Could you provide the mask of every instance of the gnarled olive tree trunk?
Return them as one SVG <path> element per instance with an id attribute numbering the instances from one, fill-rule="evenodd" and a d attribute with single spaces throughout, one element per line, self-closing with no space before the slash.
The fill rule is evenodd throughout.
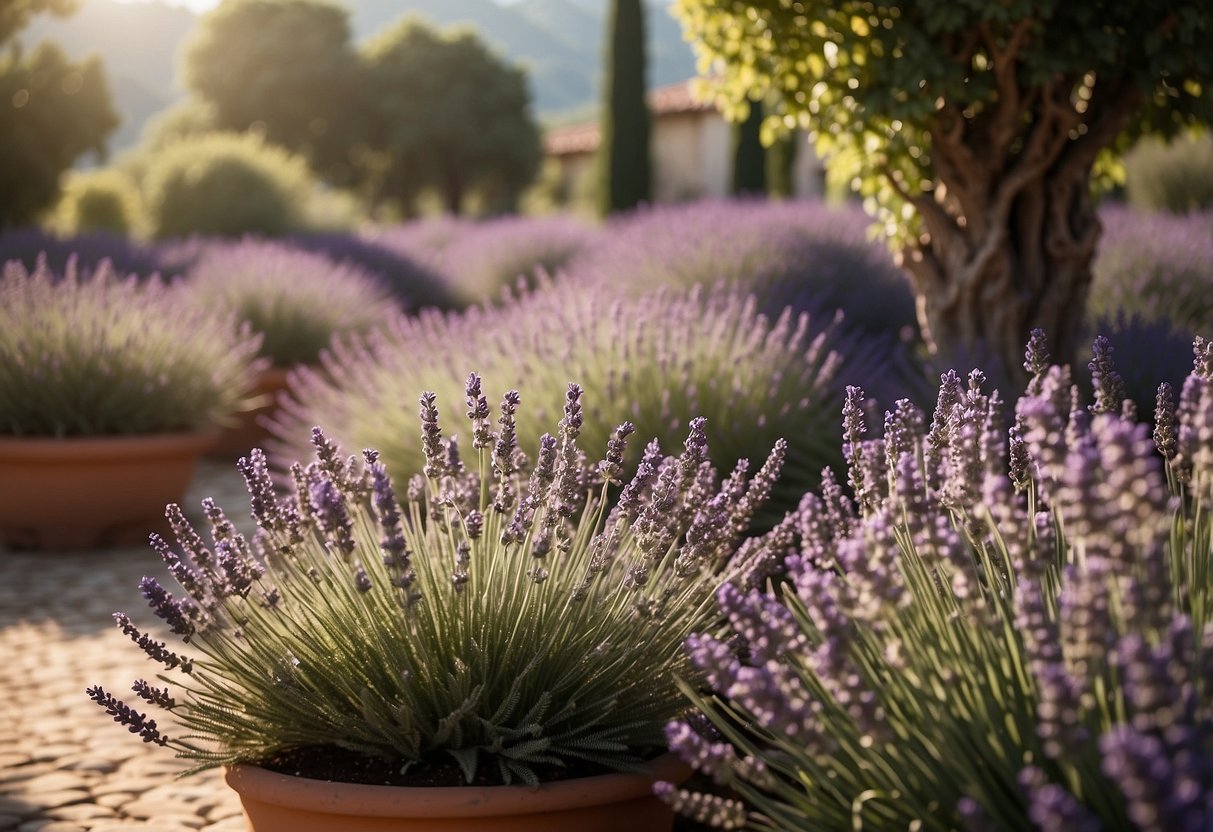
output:
<path id="1" fill-rule="evenodd" d="M 1123 80 L 1060 76 L 1050 83 L 1024 90 L 1014 81 L 1014 59 L 1007 59 L 998 81 L 998 102 L 978 115 L 957 112 L 945 102 L 930 134 L 934 189 L 924 194 L 904 193 L 922 215 L 924 234 L 900 254 L 917 291 L 919 321 L 928 344 L 944 361 L 963 364 L 976 359 L 989 364 L 995 378 L 1018 384 L 1027 379 L 1021 362 L 1029 332 L 1038 326 L 1046 332 L 1054 360 L 1071 361 L 1078 346 L 1091 277 L 1091 267 L 1101 229 L 1091 193 L 1091 172 L 1098 152 L 1113 143 L 1141 102 L 1139 93 Z"/>

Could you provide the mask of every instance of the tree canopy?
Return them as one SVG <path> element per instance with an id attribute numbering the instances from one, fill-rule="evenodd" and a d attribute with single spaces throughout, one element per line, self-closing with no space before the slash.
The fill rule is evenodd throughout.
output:
<path id="1" fill-rule="evenodd" d="M 475 189 L 507 204 L 535 177 L 541 158 L 540 132 L 530 113 L 530 99 L 524 72 L 498 58 L 470 30 L 437 31 L 415 18 L 407 18 L 369 41 L 363 48 L 365 88 L 369 104 L 367 144 L 382 156 L 381 176 L 400 186 L 399 198 L 406 203 L 416 188 L 431 187 L 439 192 L 448 211 L 460 213 L 465 197 Z"/>
<path id="2" fill-rule="evenodd" d="M 83 154 L 91 150 L 103 157 L 106 137 L 117 127 L 120 118 L 114 111 L 103 67 L 96 57 L 77 64 L 69 60 L 58 46 L 46 41 L 27 54 L 16 45 L 0 54 L 0 168 L 0 228 L 29 224 L 58 201 L 61 176 Z"/>
<path id="3" fill-rule="evenodd" d="M 358 66 L 346 9 L 323 0 L 227 0 L 202 18 L 184 49 L 184 77 L 187 87 L 211 108 L 217 129 L 244 130 L 257 125 L 269 141 L 300 153 L 331 181 L 346 182 L 352 177 L 352 155 L 359 138 Z"/>
<path id="4" fill-rule="evenodd" d="M 1174 131 L 1182 125 L 1210 121 L 1213 108 L 1207 88 L 1213 81 L 1213 7 L 1205 0 L 1161 4 L 1150 0 L 999 0 L 913 0 L 904 3 L 863 0 L 675 0 L 675 10 L 696 42 L 703 67 L 717 70 L 715 90 L 740 117 L 747 97 L 781 102 L 782 109 L 768 118 L 770 126 L 809 128 L 832 179 L 858 190 L 891 237 L 920 296 L 920 320 L 929 343 L 947 353 L 995 353 L 1012 369 L 1032 327 L 1042 326 L 1063 355 L 1073 349 L 1090 279 L 1090 263 L 1100 231 L 1090 192 L 1092 170 L 1101 156 L 1144 130 Z"/>
<path id="5" fill-rule="evenodd" d="M 42 13 L 49 13 L 62 16 L 69 14 L 78 8 L 80 0 L 5 0 L 0 5 L 0 44 L 5 44 L 27 26 L 34 15 Z"/>

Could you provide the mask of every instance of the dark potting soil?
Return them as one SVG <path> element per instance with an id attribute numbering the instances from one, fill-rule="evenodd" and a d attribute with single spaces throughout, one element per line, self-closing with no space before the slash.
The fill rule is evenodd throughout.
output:
<path id="1" fill-rule="evenodd" d="M 280 773 L 314 779 L 348 783 L 420 787 L 437 786 L 462 786 L 467 784 L 462 770 L 453 758 L 439 756 L 411 766 L 401 775 L 402 760 L 381 758 L 331 746 L 313 746 L 284 751 L 260 763 L 261 767 Z M 541 782 L 569 779 L 612 773 L 613 769 L 583 762 L 572 761 L 566 766 L 538 765 L 532 766 Z M 480 766 L 473 784 L 480 786 L 503 785 L 496 763 Z"/>

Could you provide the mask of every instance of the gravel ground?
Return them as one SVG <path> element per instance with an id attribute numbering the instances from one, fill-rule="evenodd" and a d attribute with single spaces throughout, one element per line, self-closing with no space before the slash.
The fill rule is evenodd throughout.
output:
<path id="1" fill-rule="evenodd" d="M 136 589 L 141 575 L 153 574 L 169 580 L 150 546 L 90 552 L 0 552 L 0 832 L 243 832 L 246 828 L 237 797 L 224 783 L 218 770 L 178 779 L 184 763 L 166 749 L 142 743 L 113 722 L 84 693 L 95 683 L 123 698 L 135 698 L 128 687 L 135 678 L 154 678 L 157 668 L 116 628 L 110 613 L 124 609 L 145 630 L 153 619 Z M 198 524 L 199 501 L 211 495 L 238 525 L 249 528 L 243 482 L 232 463 L 205 461 L 200 465 L 184 507 Z"/>

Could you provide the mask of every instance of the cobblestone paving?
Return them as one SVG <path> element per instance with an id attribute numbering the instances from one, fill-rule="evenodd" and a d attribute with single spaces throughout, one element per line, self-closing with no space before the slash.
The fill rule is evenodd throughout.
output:
<path id="1" fill-rule="evenodd" d="M 167 749 L 142 743 L 112 721 L 85 694 L 85 688 L 96 683 L 119 696 L 134 698 L 128 687 L 135 678 L 154 679 L 156 668 L 114 625 L 111 612 L 125 610 L 148 631 L 152 619 L 136 589 L 140 577 L 150 573 L 169 581 L 150 546 L 93 552 L 0 552 L 0 832 L 242 832 L 246 829 L 237 798 L 215 770 L 180 779 L 175 776 L 185 766 Z M 247 531 L 247 504 L 242 481 L 233 464 L 207 461 L 201 464 L 184 507 L 197 524 L 199 501 L 210 495 Z"/>

